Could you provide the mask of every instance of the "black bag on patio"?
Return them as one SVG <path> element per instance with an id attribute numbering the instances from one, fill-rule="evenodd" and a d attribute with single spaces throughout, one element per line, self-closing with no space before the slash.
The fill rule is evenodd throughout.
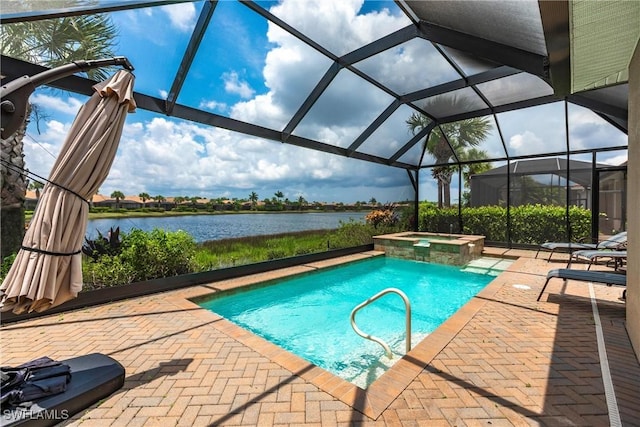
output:
<path id="1" fill-rule="evenodd" d="M 69 366 L 46 357 L 42 357 L 15 367 L 4 367 L 0 368 L 1 385 L 0 403 L 3 408 L 6 407 L 16 406 L 48 396 L 64 392 L 67 388 L 67 385 L 71 379 L 71 374 Z"/>

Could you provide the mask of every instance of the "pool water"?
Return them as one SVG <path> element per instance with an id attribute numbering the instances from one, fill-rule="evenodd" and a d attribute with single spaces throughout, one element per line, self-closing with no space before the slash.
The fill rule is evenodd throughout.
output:
<path id="1" fill-rule="evenodd" d="M 208 309 L 295 354 L 361 387 L 365 388 L 405 353 L 405 314 L 404 303 L 398 295 L 388 294 L 357 312 L 356 323 L 361 330 L 384 340 L 392 349 L 394 356 L 390 361 L 380 345 L 358 336 L 350 326 L 350 314 L 354 307 L 379 292 L 390 287 L 398 288 L 409 297 L 412 313 L 412 347 L 434 330 L 490 282 L 497 273 L 485 274 L 464 271 L 460 267 L 427 263 L 386 257 L 376 257 L 369 259 L 301 275 L 244 290 L 221 293 L 197 302 L 202 307 Z"/>

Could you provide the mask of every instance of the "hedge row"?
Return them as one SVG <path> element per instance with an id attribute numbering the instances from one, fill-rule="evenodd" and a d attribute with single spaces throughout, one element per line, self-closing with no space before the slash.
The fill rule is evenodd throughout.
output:
<path id="1" fill-rule="evenodd" d="M 488 241 L 501 242 L 507 242 L 507 207 L 493 206 L 487 206 L 471 208 L 462 208 L 461 212 L 463 229 L 459 227 L 457 208 L 438 208 L 426 203 L 421 203 L 419 210 L 419 231 L 448 232 L 480 235 L 484 235 Z M 511 232 L 511 242 L 519 244 L 537 244 L 547 241 L 566 241 L 567 237 L 566 222 L 566 208 L 561 206 L 533 205 L 524 205 L 510 208 Z M 590 210 L 572 205 L 569 209 L 569 218 L 572 230 L 572 241 L 589 241 L 591 232 L 591 214 Z"/>

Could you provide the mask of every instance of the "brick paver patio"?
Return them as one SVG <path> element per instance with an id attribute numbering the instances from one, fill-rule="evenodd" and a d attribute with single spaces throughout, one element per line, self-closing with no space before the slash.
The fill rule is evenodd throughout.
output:
<path id="1" fill-rule="evenodd" d="M 190 302 L 189 298 L 289 274 L 311 270 L 346 259 L 311 264 L 270 273 L 194 287 L 6 325 L 0 329 L 2 365 L 14 365 L 45 355 L 59 360 L 96 352 L 112 356 L 126 368 L 126 383 L 119 391 L 66 421 L 61 425 L 104 426 L 272 426 L 311 426 L 356 425 L 397 426 L 516 426 L 545 425 L 606 426 L 611 422 L 606 396 L 588 284 L 553 280 L 540 302 L 535 301 L 549 269 L 566 265 L 533 258 L 533 252 L 487 248 L 488 254 L 520 256 L 513 265 L 365 391 L 251 334 Z M 621 289 L 593 284 L 602 327 L 608 363 L 622 426 L 640 425 L 640 368 L 625 331 L 625 304 L 620 299 Z M 349 259 L 375 255 L 369 253 L 345 258 Z"/>

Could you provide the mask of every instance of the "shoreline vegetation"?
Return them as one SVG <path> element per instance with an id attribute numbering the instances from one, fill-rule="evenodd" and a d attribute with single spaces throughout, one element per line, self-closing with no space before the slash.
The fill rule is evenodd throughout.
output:
<path id="1" fill-rule="evenodd" d="M 278 211 L 267 211 L 261 210 L 251 211 L 247 210 L 239 211 L 188 211 L 184 210 L 174 211 L 144 211 L 124 210 L 122 209 L 117 211 L 112 211 L 90 212 L 88 216 L 88 220 L 97 219 L 114 219 L 131 218 L 162 217 L 189 216 L 198 215 L 217 215 L 272 214 L 304 214 L 315 213 L 320 214 L 325 213 L 329 214 L 339 212 L 370 212 L 372 209 L 344 210 L 334 210 L 330 211 L 322 210 L 310 210 L 298 211 L 294 210 Z M 28 224 L 33 215 L 33 211 L 25 211 L 25 223 Z"/>
<path id="2" fill-rule="evenodd" d="M 168 217 L 190 215 L 217 215 L 270 213 L 328 214 L 340 212 L 369 212 L 364 223 L 352 220 L 341 222 L 339 227 L 334 229 L 310 230 L 207 241 L 197 243 L 191 235 L 184 231 L 171 232 L 157 228 L 150 231 L 135 229 L 121 233 L 119 229 L 101 230 L 97 239 L 85 240 L 82 266 L 84 283 L 83 290 L 97 289 L 128 284 L 153 279 L 212 270 L 361 245 L 372 243 L 372 236 L 398 230 L 400 216 L 396 216 L 390 207 L 384 207 L 379 210 L 364 209 L 263 211 L 259 210 L 226 211 L 178 210 L 172 211 L 156 210 L 105 210 L 89 213 L 89 219 L 117 218 Z M 0 272 L 0 278 L 5 277 L 15 255 L 4 258 Z"/>
<path id="3" fill-rule="evenodd" d="M 114 240 L 105 238 L 96 239 L 91 249 L 92 256 L 85 256 L 83 263 L 84 290 L 88 290 L 121 285 L 157 278 L 207 271 L 308 254 L 372 243 L 372 235 L 396 231 L 396 227 L 375 227 L 371 224 L 351 222 L 342 223 L 338 229 L 322 230 L 310 230 L 269 235 L 260 235 L 226 239 L 196 243 L 190 235 L 184 231 L 168 232 L 157 228 L 148 233 L 137 229 L 124 234 Z"/>
<path id="4" fill-rule="evenodd" d="M 394 227 L 347 221 L 335 229 L 309 230 L 266 235 L 260 235 L 205 241 L 197 244 L 191 235 L 184 231 L 171 232 L 160 229 L 155 229 L 148 232 L 137 229 L 111 237 L 111 230 L 104 230 L 104 234 L 93 240 L 85 241 L 83 263 L 84 290 L 100 289 L 106 287 L 119 286 L 151 279 L 212 270 L 348 247 L 372 243 L 372 236 L 398 230 Z M 0 280 L 5 277 L 15 257 L 14 253 L 3 260 L 0 270 Z"/>

